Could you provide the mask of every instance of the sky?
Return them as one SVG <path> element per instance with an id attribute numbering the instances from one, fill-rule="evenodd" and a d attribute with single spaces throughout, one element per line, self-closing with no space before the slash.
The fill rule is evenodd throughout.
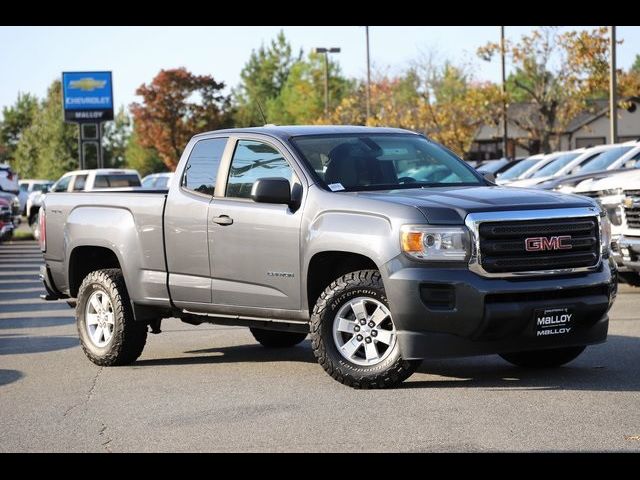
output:
<path id="1" fill-rule="evenodd" d="M 64 71 L 113 71 L 115 106 L 126 105 L 140 99 L 135 94 L 136 88 L 152 79 L 160 69 L 184 67 L 197 74 L 208 74 L 232 87 L 239 83 L 241 70 L 252 50 L 269 41 L 282 29 L 296 51 L 301 47 L 306 52 L 315 47 L 341 47 L 341 52 L 333 55 L 347 76 L 364 78 L 366 74 L 365 28 L 361 26 L 320 27 L 111 27 L 0 27 L 0 107 L 13 104 L 19 92 L 29 92 L 44 98 L 48 85 Z M 433 52 L 437 59 L 472 64 L 477 79 L 500 81 L 500 61 L 484 62 L 475 57 L 476 49 L 487 42 L 499 40 L 499 26 L 450 26 L 394 27 L 372 26 L 370 30 L 371 63 L 374 68 L 391 74 L 399 72 L 425 52 Z M 619 26 L 616 35 L 625 42 L 618 48 L 618 66 L 627 69 L 640 51 L 640 27 Z M 506 37 L 515 40 L 535 27 L 506 26 Z"/>

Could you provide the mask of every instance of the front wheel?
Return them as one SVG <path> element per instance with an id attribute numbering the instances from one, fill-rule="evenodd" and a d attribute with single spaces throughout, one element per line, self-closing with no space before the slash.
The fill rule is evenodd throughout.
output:
<path id="1" fill-rule="evenodd" d="M 355 388 L 389 388 L 399 385 L 417 369 L 421 362 L 404 360 L 401 355 L 397 338 L 396 328 L 392 318 L 380 273 L 375 270 L 361 270 L 344 275 L 329 285 L 319 298 L 313 310 L 311 321 L 311 333 L 312 347 L 317 360 L 327 373 L 340 383 Z"/>
<path id="2" fill-rule="evenodd" d="M 78 292 L 76 311 L 77 327 L 83 350 L 88 358 L 94 363 L 101 366 L 110 366 L 130 364 L 140 356 L 146 343 L 147 327 L 145 323 L 135 321 L 121 269 L 104 269 L 91 272 L 83 281 Z"/>
<path id="3" fill-rule="evenodd" d="M 572 347 L 549 349 L 534 351 L 519 352 L 500 354 L 503 359 L 517 366 L 528 368 L 551 368 L 558 367 L 570 362 L 579 356 L 585 350 L 586 346 L 579 346 L 577 347 Z"/>

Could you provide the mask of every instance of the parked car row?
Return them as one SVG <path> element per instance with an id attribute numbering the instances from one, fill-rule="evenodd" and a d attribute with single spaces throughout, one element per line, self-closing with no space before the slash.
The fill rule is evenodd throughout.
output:
<path id="1" fill-rule="evenodd" d="M 35 238 L 39 240 L 40 232 L 39 211 L 46 192 L 71 192 L 92 191 L 117 188 L 131 188 L 140 187 L 148 189 L 162 190 L 167 188 L 168 181 L 171 177 L 171 173 L 160 173 L 148 175 L 142 179 L 137 171 L 132 169 L 93 169 L 89 170 L 79 170 L 67 172 L 55 182 L 30 180 L 24 182 L 29 184 L 25 190 L 29 191 L 24 211 Z"/>
<path id="2" fill-rule="evenodd" d="M 21 180 L 8 164 L 0 164 L 0 241 L 5 241 L 11 239 L 14 231 L 25 217 L 36 239 L 40 238 L 38 213 L 44 197 L 49 191 L 60 192 L 73 192 L 115 188 L 140 187 L 145 189 L 166 190 L 172 173 L 168 172 L 151 174 L 141 179 L 139 174 L 136 170 L 128 169 L 101 169 L 79 170 L 66 173 L 56 181 L 45 179 L 25 179 Z"/>
<path id="3" fill-rule="evenodd" d="M 567 151 L 533 155 L 521 161 L 511 162 L 496 175 L 496 184 L 549 190 L 586 196 L 596 200 L 606 211 L 612 227 L 611 252 L 618 266 L 620 279 L 640 287 L 640 141 L 632 141 L 624 143 L 604 145 Z M 482 172 L 482 166 L 477 169 Z"/>

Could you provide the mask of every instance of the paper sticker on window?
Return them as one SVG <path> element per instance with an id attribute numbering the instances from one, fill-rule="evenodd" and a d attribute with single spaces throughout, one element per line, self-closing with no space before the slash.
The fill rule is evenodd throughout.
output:
<path id="1" fill-rule="evenodd" d="M 336 191 L 340 191 L 345 189 L 341 183 L 333 183 L 328 185 L 331 191 L 335 192 Z"/>

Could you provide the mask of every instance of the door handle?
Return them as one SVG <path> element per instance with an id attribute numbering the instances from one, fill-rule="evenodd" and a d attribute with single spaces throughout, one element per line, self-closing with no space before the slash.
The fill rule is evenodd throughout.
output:
<path id="1" fill-rule="evenodd" d="M 215 223 L 225 226 L 233 224 L 233 219 L 230 217 L 226 215 L 220 215 L 222 216 L 215 217 L 211 220 Z"/>

